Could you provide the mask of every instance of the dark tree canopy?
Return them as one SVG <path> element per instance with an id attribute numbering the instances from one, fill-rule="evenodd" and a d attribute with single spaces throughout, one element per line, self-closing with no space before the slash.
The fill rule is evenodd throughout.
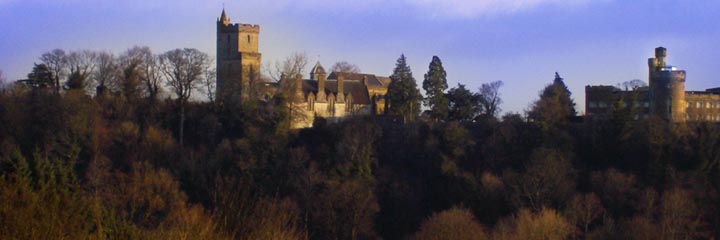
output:
<path id="1" fill-rule="evenodd" d="M 716 239 L 720 231 L 720 124 L 709 122 L 670 123 L 660 118 L 637 119 L 622 117 L 573 119 L 572 100 L 560 76 L 540 94 L 529 120 L 514 112 L 489 122 L 478 116 L 487 111 L 482 102 L 483 88 L 476 93 L 459 84 L 447 92 L 449 121 L 419 121 L 403 123 L 395 116 L 347 116 L 341 121 L 318 118 L 311 129 L 287 130 L 291 113 L 285 94 L 249 106 L 198 101 L 144 101 L 149 94 L 143 86 L 148 73 L 144 67 L 149 50 L 131 51 L 115 60 L 123 71 L 118 81 L 132 80 L 113 93 L 92 98 L 82 91 L 63 91 L 55 94 L 55 69 L 43 63 L 36 64 L 27 79 L 0 91 L 0 239 L 107 239 L 352 239 Z M 162 56 L 163 80 L 200 79 L 213 74 L 209 67 L 190 68 L 181 48 Z M 408 83 L 395 97 L 418 91 L 403 56 L 394 75 L 395 87 Z M 113 62 L 107 59 L 97 62 L 89 84 L 100 84 L 100 65 Z M 85 64 L 68 63 L 62 70 L 64 83 L 72 69 Z M 411 98 L 417 107 L 398 110 L 418 110 L 421 97 Z M 182 61 L 168 62 L 177 50 Z M 209 87 L 200 81 L 190 87 Z"/>
<path id="2" fill-rule="evenodd" d="M 449 120 L 460 121 L 470 121 L 481 112 L 481 99 L 478 95 L 473 93 L 469 90 L 464 87 L 466 86 L 462 84 L 458 84 L 458 86 L 453 88 L 448 91 L 447 95 L 448 103 L 449 101 L 448 118 Z"/>
<path id="3" fill-rule="evenodd" d="M 403 53 L 397 61 L 396 66 L 391 76 L 391 80 L 386 97 L 386 114 L 402 116 L 406 121 L 413 121 L 420 112 L 420 104 L 422 97 L 418 89 L 410 67 L 407 65 L 405 57 Z"/>
<path id="4" fill-rule="evenodd" d="M 440 58 L 434 55 L 431 62 L 429 65 L 429 71 L 424 75 L 423 88 L 426 92 L 426 96 L 423 100 L 424 105 L 430 108 L 430 114 L 432 119 L 436 121 L 447 118 L 448 114 L 448 100 L 445 95 L 445 91 L 448 87 L 447 82 L 447 74 L 442 65 Z"/>
<path id="5" fill-rule="evenodd" d="M 27 84 L 33 88 L 45 88 L 53 86 L 54 78 L 53 72 L 49 69 L 47 65 L 43 64 L 35 64 L 33 68 L 31 73 L 28 74 L 28 79 Z"/>
<path id="6" fill-rule="evenodd" d="M 555 78 L 552 84 L 548 85 L 540 94 L 540 99 L 536 101 L 528 114 L 531 119 L 542 122 L 553 123 L 563 122 L 571 117 L 576 116 L 575 104 L 571 96 L 571 93 L 558 73 L 556 71 Z"/>

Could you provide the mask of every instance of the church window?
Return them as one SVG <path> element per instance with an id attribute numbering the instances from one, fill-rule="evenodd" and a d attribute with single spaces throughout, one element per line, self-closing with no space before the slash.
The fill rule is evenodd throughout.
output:
<path id="1" fill-rule="evenodd" d="M 248 35 L 247 38 L 247 42 L 250 43 L 251 39 L 250 35 Z"/>
<path id="2" fill-rule="evenodd" d="M 315 102 L 313 97 L 311 96 L 309 97 L 308 98 L 308 110 L 310 111 L 314 110 L 314 102 Z"/>

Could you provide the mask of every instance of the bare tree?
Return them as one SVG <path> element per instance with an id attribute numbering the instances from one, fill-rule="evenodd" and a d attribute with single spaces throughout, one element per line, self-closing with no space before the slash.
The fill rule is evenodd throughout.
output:
<path id="1" fill-rule="evenodd" d="M 283 61 L 276 61 L 270 65 L 265 68 L 269 77 L 276 81 L 280 81 L 283 75 L 288 76 L 293 76 L 293 77 L 297 74 L 303 74 L 305 69 L 308 62 L 308 58 L 306 53 L 296 52 L 286 57 Z"/>
<path id="2" fill-rule="evenodd" d="M 141 80 L 145 87 L 149 99 L 154 102 L 162 89 L 161 87 L 161 83 L 163 79 L 163 76 L 160 70 L 159 61 L 159 56 L 152 54 L 151 50 L 147 47 L 143 47 L 139 50 L 142 55 L 142 62 L 141 67 L 143 76 Z"/>
<path id="3" fill-rule="evenodd" d="M 86 88 L 90 87 L 90 83 L 89 81 L 91 76 L 95 70 L 95 66 L 97 55 L 95 52 L 89 50 L 71 51 L 67 56 L 67 65 L 69 69 L 69 73 L 68 80 L 66 84 L 68 89 L 76 89 L 87 90 Z"/>
<path id="4" fill-rule="evenodd" d="M 501 110 L 499 106 L 502 102 L 502 100 L 499 96 L 499 88 L 503 85 L 503 81 L 496 81 L 489 83 L 483 83 L 479 89 L 480 103 L 482 107 L 482 111 L 484 115 L 489 116 L 496 116 L 499 112 Z"/>
<path id="5" fill-rule="evenodd" d="M 300 122 L 308 120 L 303 106 L 299 103 L 303 101 L 302 96 L 298 95 L 296 91 L 298 88 L 297 84 L 303 81 L 297 81 L 298 77 L 302 77 L 303 73 L 308 62 L 307 54 L 295 52 L 287 57 L 283 60 L 274 62 L 273 65 L 266 67 L 266 70 L 269 76 L 274 80 L 280 82 L 279 94 L 283 95 L 284 103 L 288 109 L 289 120 L 293 122 Z"/>
<path id="6" fill-rule="evenodd" d="M 346 61 L 339 61 L 334 64 L 331 68 L 331 72 L 336 72 L 355 73 L 360 73 L 361 71 L 359 67 Z"/>
<path id="7" fill-rule="evenodd" d="M 119 61 L 120 69 L 121 73 L 120 75 L 119 82 L 120 88 L 122 92 L 126 99 L 130 100 L 139 98 L 140 92 L 141 82 L 141 78 L 140 64 L 142 63 L 142 59 L 140 55 L 139 47 L 134 47 L 129 49 L 119 56 Z"/>
<path id="8" fill-rule="evenodd" d="M 3 74 L 3 72 L 0 68 L 0 89 L 3 89 L 4 87 L 5 82 L 6 80 Z"/>
<path id="9" fill-rule="evenodd" d="M 450 209 L 441 212 L 435 213 L 421 223 L 420 228 L 414 235 L 412 239 L 421 240 L 458 239 L 474 239 L 479 240 L 488 239 L 488 237 L 484 230 L 484 227 L 478 222 L 470 209 L 455 206 Z"/>
<path id="10" fill-rule="evenodd" d="M 581 229 L 585 236 L 589 233 L 590 225 L 604 214 L 605 210 L 599 197 L 594 193 L 587 194 L 576 194 L 566 206 L 566 215 L 569 222 L 574 224 Z"/>
<path id="11" fill-rule="evenodd" d="M 617 86 L 626 91 L 630 90 L 634 90 L 641 87 L 646 87 L 647 85 L 648 84 L 643 81 L 638 79 L 634 79 L 632 80 L 626 81 L 618 84 Z"/>
<path id="12" fill-rule="evenodd" d="M 120 57 L 120 65 L 123 72 L 123 86 L 126 96 L 135 96 L 139 95 L 140 91 L 144 91 L 151 103 L 155 101 L 161 89 L 162 76 L 164 75 L 159 71 L 158 56 L 152 54 L 152 52 L 149 47 L 143 46 L 134 46 L 123 53 Z"/>
<path id="13" fill-rule="evenodd" d="M 118 65 L 117 60 L 112 52 L 103 51 L 97 53 L 96 64 L 95 64 L 97 69 L 95 72 L 93 80 L 97 86 L 96 88 L 97 90 L 96 94 L 100 95 L 109 91 L 115 90 L 118 86 L 117 85 L 117 80 L 120 74 Z"/>
<path id="14" fill-rule="evenodd" d="M 66 70 L 67 64 L 67 57 L 64 50 L 60 49 L 56 49 L 45 53 L 41 55 L 40 59 L 50 70 L 53 74 L 53 85 L 55 94 L 59 94 L 60 90 L 60 83 L 61 79 L 66 75 L 67 69 Z"/>
<path id="15" fill-rule="evenodd" d="M 217 72 L 215 68 L 210 65 L 212 64 L 208 64 L 207 67 L 204 72 L 204 77 L 203 82 L 204 88 L 204 92 L 208 99 L 211 103 L 214 103 L 216 98 L 216 78 Z M 212 62 L 212 60 L 209 61 Z"/>
<path id="16" fill-rule="evenodd" d="M 183 143 L 184 128 L 185 114 L 185 106 L 192 95 L 193 91 L 201 84 L 204 77 L 204 73 L 210 61 L 208 55 L 196 49 L 187 48 L 171 50 L 161 55 L 159 59 L 160 69 L 166 79 L 166 85 L 170 87 L 174 94 L 176 95 L 180 110 L 179 142 L 182 147 Z"/>

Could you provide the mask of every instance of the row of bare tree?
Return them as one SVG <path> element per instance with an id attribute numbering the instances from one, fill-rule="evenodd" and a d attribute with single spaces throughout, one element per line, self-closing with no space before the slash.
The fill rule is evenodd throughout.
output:
<path id="1" fill-rule="evenodd" d="M 157 98 L 163 91 L 163 86 L 167 86 L 176 98 L 187 99 L 191 97 L 194 89 L 200 90 L 208 94 L 213 94 L 205 88 L 200 88 L 200 86 L 213 84 L 215 74 L 211 64 L 212 60 L 207 54 L 195 49 L 188 48 L 171 50 L 161 54 L 154 54 L 149 47 L 141 46 L 134 46 L 117 56 L 111 52 L 105 51 L 80 50 L 67 52 L 61 49 L 52 50 L 42 54 L 40 61 L 51 74 L 51 82 L 52 90 L 57 94 L 64 90 L 75 89 L 81 89 L 91 92 L 95 90 L 97 94 L 104 94 L 109 92 L 122 94 L 128 97 L 139 97 L 143 96 L 153 99 Z"/>

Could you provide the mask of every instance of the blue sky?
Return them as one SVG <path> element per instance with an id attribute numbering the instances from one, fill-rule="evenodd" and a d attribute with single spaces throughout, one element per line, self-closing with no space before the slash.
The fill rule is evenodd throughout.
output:
<path id="1" fill-rule="evenodd" d="M 451 88 L 461 82 L 474 90 L 485 82 L 501 80 L 505 83 L 501 90 L 504 111 L 522 112 L 536 99 L 540 90 L 552 81 L 555 71 L 560 72 L 573 94 L 580 112 L 584 111 L 584 85 L 613 84 L 633 79 L 647 80 L 647 61 L 656 46 L 668 47 L 668 62 L 687 71 L 687 90 L 700 90 L 720 86 L 715 70 L 720 68 L 720 1 L 618 0 L 368 0 L 361 1 L 341 0 L 275 1 L 255 0 L 0 0 L 0 68 L 10 80 L 24 78 L 42 53 L 55 48 L 70 50 L 87 49 L 120 52 L 135 45 L 147 45 L 157 53 L 176 48 L 190 47 L 199 49 L 211 55 L 215 53 L 215 21 L 224 5 L 232 22 L 261 24 L 260 45 L 264 63 L 280 59 L 294 52 L 305 52 L 313 63 L 319 59 L 326 67 L 343 60 L 356 64 L 365 72 L 390 76 L 396 60 L 402 52 L 406 55 L 419 86 L 433 54 L 440 57 L 448 73 L 448 80 Z"/>

